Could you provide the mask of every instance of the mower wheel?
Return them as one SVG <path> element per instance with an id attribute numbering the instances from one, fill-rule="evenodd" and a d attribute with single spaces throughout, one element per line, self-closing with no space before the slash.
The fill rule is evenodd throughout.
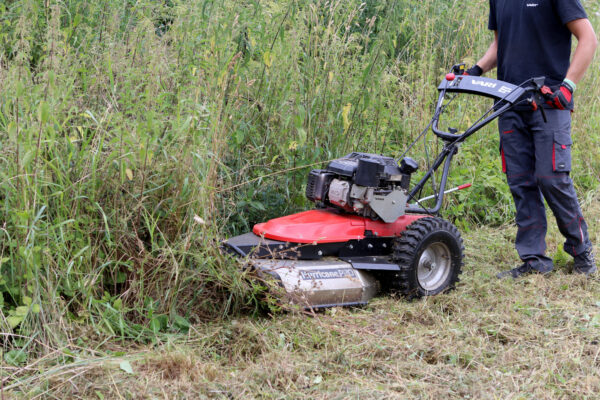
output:
<path id="1" fill-rule="evenodd" d="M 399 238 L 395 238 L 393 246 L 393 260 L 400 266 L 400 271 L 395 274 L 393 287 L 402 294 L 409 298 L 435 295 L 443 291 L 453 289 L 459 278 L 463 262 L 463 241 L 457 228 L 450 222 L 437 217 L 426 217 L 418 220 L 409 225 Z"/>

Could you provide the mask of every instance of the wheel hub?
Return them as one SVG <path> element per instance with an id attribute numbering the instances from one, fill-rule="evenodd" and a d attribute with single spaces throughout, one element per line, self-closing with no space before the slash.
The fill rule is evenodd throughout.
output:
<path id="1" fill-rule="evenodd" d="M 436 242 L 428 245 L 421 255 L 418 263 L 417 272 L 418 281 L 422 288 L 428 291 L 433 291 L 444 285 L 451 271 L 451 256 L 449 248 L 444 243 Z"/>

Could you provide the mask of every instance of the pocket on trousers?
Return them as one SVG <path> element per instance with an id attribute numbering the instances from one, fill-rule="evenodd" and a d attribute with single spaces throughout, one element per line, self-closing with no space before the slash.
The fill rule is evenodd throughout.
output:
<path id="1" fill-rule="evenodd" d="M 569 131 L 555 131 L 552 149 L 552 167 L 554 172 L 569 172 L 571 169 L 571 151 L 572 139 Z"/>

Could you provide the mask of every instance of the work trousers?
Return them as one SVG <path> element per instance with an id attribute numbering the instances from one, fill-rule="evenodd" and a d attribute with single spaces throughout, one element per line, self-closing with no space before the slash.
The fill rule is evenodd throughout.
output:
<path id="1" fill-rule="evenodd" d="M 500 147 L 502 166 L 516 206 L 516 222 L 518 229 L 515 244 L 516 249 L 522 261 L 530 261 L 534 268 L 544 269 L 540 264 L 552 267 L 552 259 L 545 255 L 547 224 L 544 199 L 552 210 L 561 233 L 565 237 L 564 250 L 574 257 L 591 246 L 587 228 L 570 176 L 571 166 L 571 118 L 570 111 L 551 109 L 545 109 L 547 120 L 545 123 L 541 112 L 525 111 L 510 111 L 499 117 Z"/>

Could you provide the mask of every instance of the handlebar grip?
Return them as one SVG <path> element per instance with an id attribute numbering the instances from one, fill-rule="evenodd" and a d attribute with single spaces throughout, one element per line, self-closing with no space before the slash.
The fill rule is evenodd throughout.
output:
<path id="1" fill-rule="evenodd" d="M 442 131 L 437 128 L 438 122 L 437 120 L 434 120 L 432 124 L 432 131 L 439 137 L 444 140 L 452 141 L 459 137 L 461 136 L 459 135 L 453 134 L 449 132 Z"/>

